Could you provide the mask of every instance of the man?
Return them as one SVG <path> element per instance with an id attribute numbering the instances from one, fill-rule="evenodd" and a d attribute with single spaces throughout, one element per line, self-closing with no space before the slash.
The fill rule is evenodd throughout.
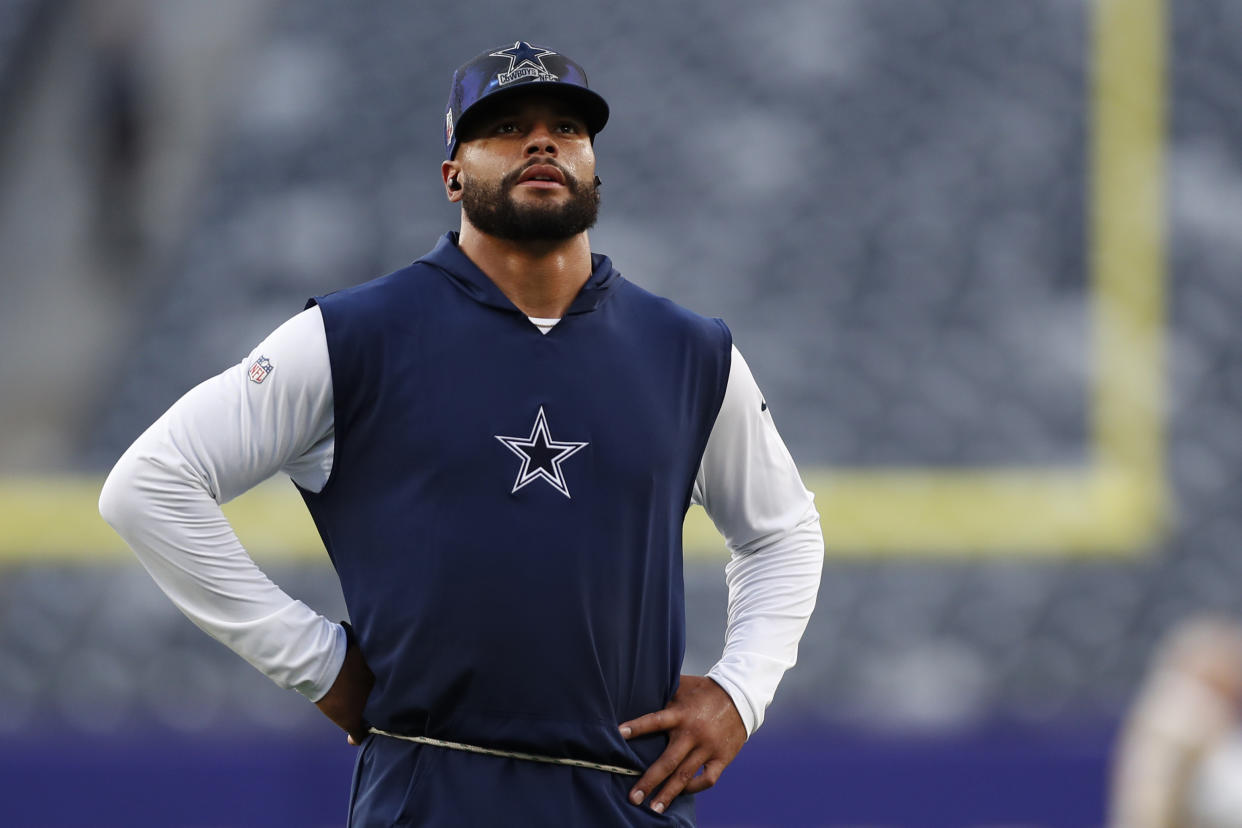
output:
<path id="1" fill-rule="evenodd" d="M 1157 648 L 1150 667 L 1122 725 L 1112 759 L 1108 827 L 1113 828 L 1219 828 L 1242 825 L 1242 630 L 1235 620 L 1225 616 L 1197 615 L 1179 621 Z"/>
<path id="2" fill-rule="evenodd" d="M 183 613 L 280 684 L 301 691 L 361 747 L 351 798 L 350 825 L 638 826 L 694 824 L 693 794 L 713 785 L 761 720 L 781 675 L 792 664 L 818 588 L 823 552 L 818 516 L 727 328 L 651 295 L 624 279 L 588 244 L 599 201 L 593 142 L 609 111 L 576 62 L 520 40 L 476 57 L 454 74 L 446 120 L 445 193 L 462 207 L 461 227 L 413 265 L 375 281 L 314 299 L 238 365 L 192 390 L 135 442 L 114 468 L 101 496 L 101 509 Z M 281 469 L 297 483 L 337 570 L 353 626 L 334 624 L 285 594 L 254 567 L 217 506 Z M 703 504 L 731 547 L 729 620 L 724 655 L 707 677 L 679 676 L 685 641 L 680 531 L 690 502 Z"/>

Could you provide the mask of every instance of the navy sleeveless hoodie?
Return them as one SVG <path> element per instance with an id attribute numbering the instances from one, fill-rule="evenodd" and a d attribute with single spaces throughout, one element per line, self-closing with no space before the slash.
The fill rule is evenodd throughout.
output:
<path id="1" fill-rule="evenodd" d="M 365 718 L 380 729 L 492 747 L 637 767 L 650 765 L 663 749 L 663 735 L 623 741 L 618 723 L 664 707 L 678 685 L 685 640 L 681 537 L 696 472 L 726 389 L 732 337 L 722 321 L 700 317 L 623 279 L 605 256 L 592 256 L 593 272 L 563 319 L 545 336 L 457 246 L 456 233 L 448 233 L 427 256 L 386 277 L 310 300 L 322 308 L 335 398 L 335 451 L 330 479 L 320 493 L 301 491 L 337 572 L 364 656 L 377 677 Z"/>

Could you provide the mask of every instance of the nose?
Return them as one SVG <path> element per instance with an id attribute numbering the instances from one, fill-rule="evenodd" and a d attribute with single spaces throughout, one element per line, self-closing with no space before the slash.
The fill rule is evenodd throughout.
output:
<path id="1" fill-rule="evenodd" d="M 555 156 L 557 152 L 557 144 L 554 133 L 547 123 L 540 121 L 534 124 L 528 136 L 525 151 L 527 155 L 549 154 Z"/>

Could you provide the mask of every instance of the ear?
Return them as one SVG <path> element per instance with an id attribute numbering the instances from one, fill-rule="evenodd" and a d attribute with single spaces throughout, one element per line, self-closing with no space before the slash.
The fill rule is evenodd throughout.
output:
<path id="1" fill-rule="evenodd" d="M 453 160 L 449 160 L 442 163 L 441 173 L 447 199 L 451 202 L 460 201 L 462 197 L 461 184 L 461 168 L 459 163 Z"/>

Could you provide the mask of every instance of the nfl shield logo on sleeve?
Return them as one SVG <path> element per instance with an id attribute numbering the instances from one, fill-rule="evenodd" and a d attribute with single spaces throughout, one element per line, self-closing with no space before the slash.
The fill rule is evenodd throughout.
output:
<path id="1" fill-rule="evenodd" d="M 273 366 L 270 360 L 265 357 L 261 356 L 250 366 L 248 373 L 249 379 L 256 384 L 261 384 L 273 370 Z"/>

